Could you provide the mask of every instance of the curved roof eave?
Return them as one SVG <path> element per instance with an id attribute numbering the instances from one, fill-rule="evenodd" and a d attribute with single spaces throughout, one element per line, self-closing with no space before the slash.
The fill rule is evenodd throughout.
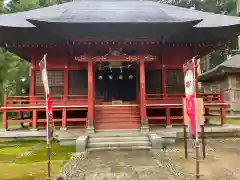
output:
<path id="1" fill-rule="evenodd" d="M 231 73 L 240 72 L 240 54 L 236 54 L 238 55 L 235 55 L 230 58 L 222 63 L 218 65 L 214 68 L 206 72 L 201 74 L 199 77 L 199 81 L 208 81 L 217 76 L 226 73 Z"/>

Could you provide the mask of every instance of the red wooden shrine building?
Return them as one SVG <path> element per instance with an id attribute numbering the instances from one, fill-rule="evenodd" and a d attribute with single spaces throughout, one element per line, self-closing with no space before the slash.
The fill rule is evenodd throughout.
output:
<path id="1" fill-rule="evenodd" d="M 4 105 L 1 109 L 3 118 L 3 128 L 7 130 L 9 122 L 30 122 L 31 128 L 36 129 L 46 122 L 44 90 L 40 75 L 38 64 L 46 52 L 49 83 L 53 99 L 54 121 L 63 129 L 80 126 L 86 128 L 90 131 L 110 129 L 140 129 L 147 130 L 150 126 L 164 124 L 168 126 L 182 123 L 182 99 L 184 95 L 184 87 L 182 65 L 195 56 L 200 57 L 227 43 L 231 39 L 238 35 L 240 27 L 238 18 L 186 9 L 150 1 L 130 0 L 119 1 L 115 0 L 80 0 L 76 1 L 34 10 L 0 16 L 0 42 L 5 48 L 30 62 L 29 72 L 30 78 L 29 96 L 5 96 Z M 224 123 L 224 109 L 225 105 L 221 93 L 213 94 L 197 94 L 204 98 L 205 108 L 218 107 L 221 111 L 222 123 Z M 15 120 L 7 118 L 10 111 L 19 113 L 19 119 Z M 24 113 L 30 113 L 29 118 L 24 118 Z"/>

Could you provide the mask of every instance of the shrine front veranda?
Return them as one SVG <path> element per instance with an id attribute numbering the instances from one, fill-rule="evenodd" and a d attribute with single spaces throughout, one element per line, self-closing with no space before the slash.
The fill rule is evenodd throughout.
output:
<path id="1" fill-rule="evenodd" d="M 29 88 L 29 95 L 23 96 L 4 96 L 4 103 L 1 108 L 2 116 L 2 125 L 5 130 L 9 130 L 9 125 L 19 123 L 30 126 L 33 131 L 46 126 L 44 90 L 40 75 L 39 63 L 45 53 L 47 56 L 47 68 L 50 88 L 53 101 L 53 113 L 55 125 L 64 130 L 71 127 L 80 127 L 89 133 L 101 130 L 137 130 L 148 131 L 150 127 L 162 125 L 169 127 L 173 125 L 183 125 L 183 110 L 184 86 L 182 65 L 194 57 L 197 59 L 225 45 L 240 33 L 239 17 L 235 17 L 209 13 L 187 9 L 150 1 L 130 0 L 119 1 L 113 0 L 79 0 L 29 11 L 2 15 L 0 17 L 0 42 L 3 47 L 28 61 L 30 65 L 29 72 L 30 83 Z M 224 102 L 224 88 L 220 91 L 206 94 L 197 91 L 197 96 L 204 99 L 205 119 L 218 116 L 222 124 L 226 123 L 225 113 L 229 103 Z M 16 119 L 11 118 L 10 113 L 18 114 Z M 198 63 L 195 63 L 195 73 L 198 68 Z M 198 89 L 198 83 L 196 79 L 196 89 Z"/>

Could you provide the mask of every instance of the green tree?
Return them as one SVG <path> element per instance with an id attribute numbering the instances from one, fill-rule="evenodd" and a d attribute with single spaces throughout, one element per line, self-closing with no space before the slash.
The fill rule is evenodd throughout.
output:
<path id="1" fill-rule="evenodd" d="M 29 65 L 28 61 L 25 60 L 7 51 L 6 51 L 2 48 L 0 48 L 0 101 L 1 99 L 0 103 L 1 105 L 4 94 L 11 95 L 28 95 L 29 87 L 29 75 L 28 71 L 29 69 Z M 68 0 L 11 0 L 4 8 L 3 4 L 3 0 L 0 0 L 0 13 L 11 13 L 20 12 L 28 10 L 37 9 L 35 8 L 45 7 L 49 6 L 66 2 L 68 2 Z"/>
<path id="2" fill-rule="evenodd" d="M 237 9 L 236 4 L 236 0 L 161 0 L 161 2 L 178 6 L 186 8 L 190 8 L 198 10 L 207 12 L 211 12 L 219 14 L 232 15 L 236 16 L 237 15 L 236 10 Z M 237 38 L 231 41 L 228 45 L 209 54 L 209 58 L 204 58 L 208 61 L 209 65 L 208 67 L 212 68 L 226 60 L 227 53 L 226 55 L 227 48 L 228 49 L 237 49 Z"/>

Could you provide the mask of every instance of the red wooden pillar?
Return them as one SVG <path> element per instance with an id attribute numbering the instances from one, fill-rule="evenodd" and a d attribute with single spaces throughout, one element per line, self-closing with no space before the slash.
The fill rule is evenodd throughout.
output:
<path id="1" fill-rule="evenodd" d="M 147 116 L 146 111 L 146 95 L 145 78 L 145 64 L 144 59 L 145 58 L 141 57 L 140 62 L 140 72 L 139 70 L 140 76 L 140 107 L 141 123 L 141 130 L 144 130 L 145 131 L 149 129 L 148 124 Z"/>
<path id="2" fill-rule="evenodd" d="M 35 89 L 35 79 L 36 65 L 36 61 L 34 55 L 34 53 L 31 59 L 31 64 L 29 72 L 30 70 L 30 98 L 31 102 L 29 103 L 33 104 L 36 104 Z M 32 113 L 32 119 L 31 126 L 32 124 L 31 130 L 35 131 L 36 129 L 37 131 L 37 114 L 36 110 L 34 110 L 30 113 Z"/>
<path id="3" fill-rule="evenodd" d="M 31 104 L 35 104 L 36 103 L 35 92 L 35 63 L 34 59 L 32 59 L 29 71 L 30 79 L 30 87 L 29 91 Z"/>
<path id="4" fill-rule="evenodd" d="M 67 130 L 67 112 L 66 108 L 63 108 L 62 113 L 62 125 L 61 130 Z"/>
<path id="5" fill-rule="evenodd" d="M 94 100 L 93 79 L 94 78 L 93 73 L 93 62 L 89 60 L 88 63 L 88 112 L 87 125 L 87 129 L 89 133 L 95 132 L 94 131 L 93 121 L 94 119 Z"/>
<path id="6" fill-rule="evenodd" d="M 172 127 L 171 120 L 170 108 L 168 107 L 166 107 L 166 126 L 168 127 Z"/>
<path id="7" fill-rule="evenodd" d="M 68 66 L 66 63 L 64 70 L 64 94 L 63 101 L 64 99 L 64 104 L 66 104 L 68 100 L 68 96 L 69 82 L 68 83 L 69 79 L 69 75 Z M 62 128 L 61 126 L 60 130 L 67 130 L 67 112 L 66 108 L 63 108 L 62 111 Z"/>
<path id="8" fill-rule="evenodd" d="M 2 127 L 4 130 L 8 130 L 8 125 L 7 118 L 8 120 L 7 112 L 5 109 L 2 113 Z M 5 94 L 4 99 L 4 107 L 8 106 L 7 105 L 7 97 Z"/>
<path id="9" fill-rule="evenodd" d="M 136 98 L 137 104 L 139 101 L 139 71 L 140 70 L 136 69 Z"/>
<path id="10" fill-rule="evenodd" d="M 221 106 L 220 110 L 221 124 L 222 126 L 226 125 L 227 121 L 226 123 L 226 110 L 225 106 Z M 220 102 L 223 103 L 224 101 L 224 92 L 222 88 L 220 91 Z"/>

